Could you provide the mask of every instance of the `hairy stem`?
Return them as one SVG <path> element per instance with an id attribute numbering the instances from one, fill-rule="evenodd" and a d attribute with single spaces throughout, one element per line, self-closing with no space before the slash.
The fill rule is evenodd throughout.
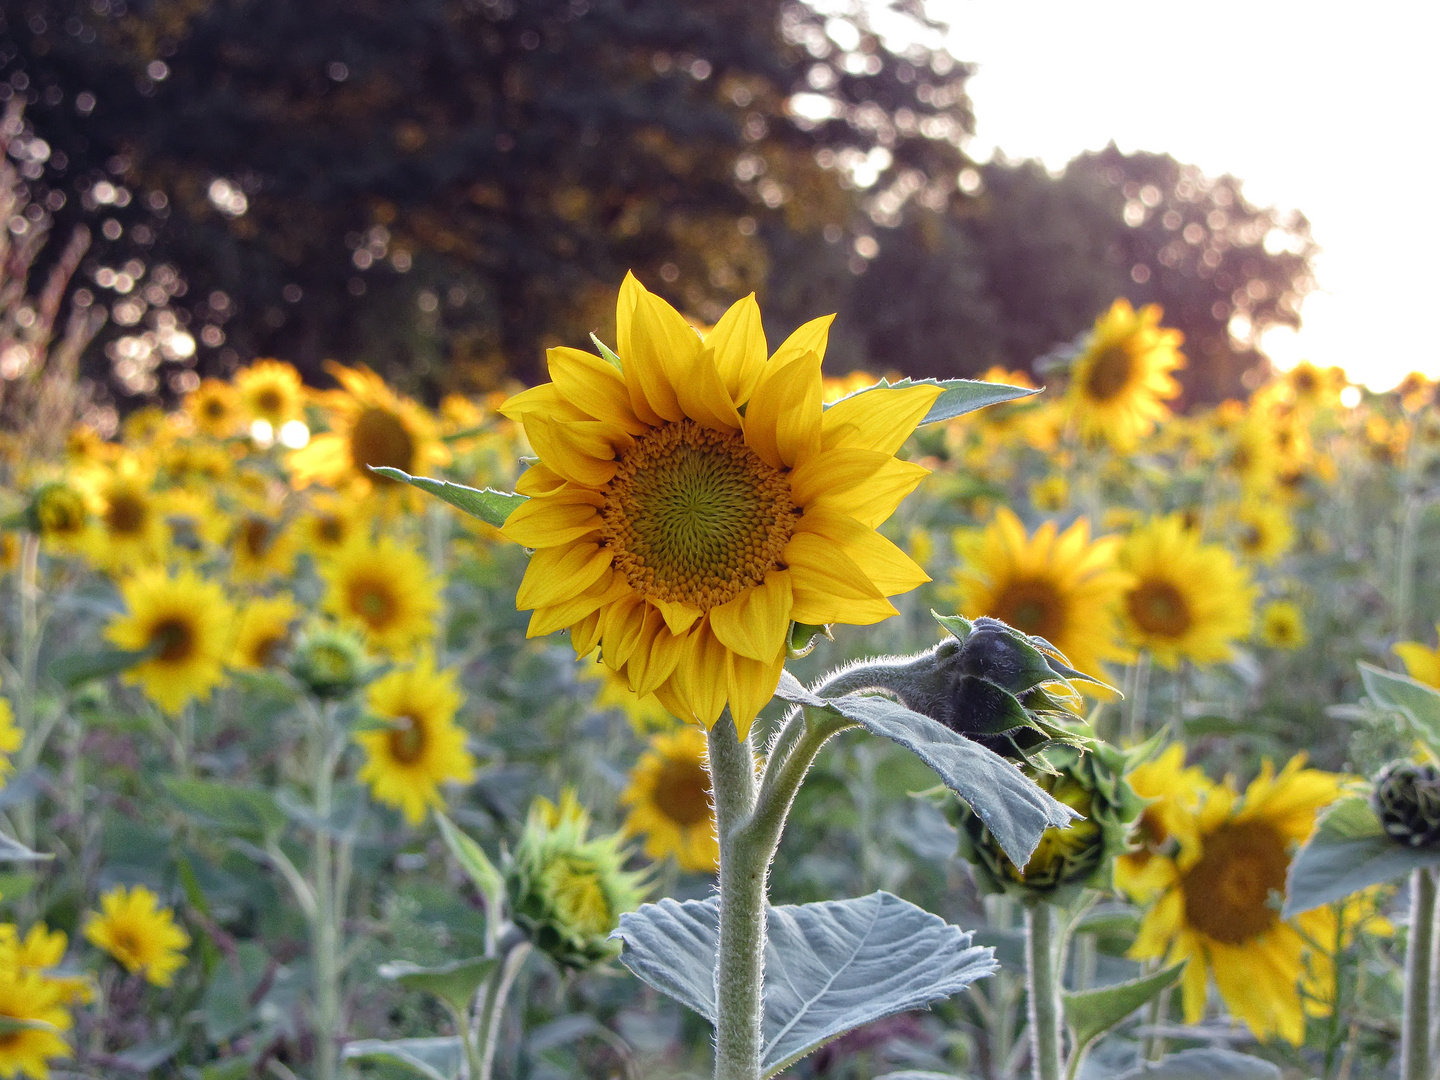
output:
<path id="1" fill-rule="evenodd" d="M 1430 1080 L 1430 1009 L 1431 1005 L 1430 964 L 1435 924 L 1436 882 L 1428 868 L 1418 868 L 1411 872 L 1411 908 L 1409 938 L 1407 949 L 1402 1029 L 1400 1080 Z"/>
<path id="2" fill-rule="evenodd" d="M 491 1080 L 498 1041 L 500 1024 L 511 988 L 531 949 L 530 943 L 522 939 L 513 942 L 504 953 L 503 961 L 482 988 L 476 1011 L 474 1028 L 466 1042 L 467 1058 L 470 1065 L 472 1080 Z"/>
<path id="3" fill-rule="evenodd" d="M 1055 914 L 1050 905 L 1040 902 L 1026 908 L 1027 981 L 1028 1015 L 1031 1042 L 1032 1074 L 1034 1080 L 1061 1080 L 1060 1048 L 1061 1044 L 1061 1014 Z"/>

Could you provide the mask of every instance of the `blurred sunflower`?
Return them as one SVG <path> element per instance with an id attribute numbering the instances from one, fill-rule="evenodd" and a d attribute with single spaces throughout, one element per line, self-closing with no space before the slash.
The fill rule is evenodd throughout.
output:
<path id="1" fill-rule="evenodd" d="M 74 465 L 91 465 L 112 459 L 121 449 L 115 444 L 110 442 L 91 425 L 81 423 L 73 426 L 67 434 L 65 444 L 65 456 L 68 463 Z"/>
<path id="2" fill-rule="evenodd" d="M 58 975 L 52 971 L 63 962 L 69 939 L 63 931 L 52 930 L 42 923 L 34 923 L 22 939 L 15 924 L 0 924 L 0 970 L 15 970 L 21 973 L 32 971 L 43 975 L 47 983 L 60 986 L 67 1004 L 87 1004 L 95 999 L 95 986 L 89 975 Z"/>
<path id="3" fill-rule="evenodd" d="M 140 685 L 145 694 L 169 714 L 176 714 L 189 700 L 205 697 L 224 680 L 224 664 L 230 655 L 234 613 L 220 586 L 185 568 L 173 577 L 160 567 L 142 570 L 119 585 L 129 614 L 114 618 L 105 629 L 105 638 L 121 649 L 150 652 L 148 657 L 122 675 L 124 682 Z"/>
<path id="4" fill-rule="evenodd" d="M 1253 622 L 1254 587 L 1226 549 L 1205 543 L 1175 514 L 1149 522 L 1128 537 L 1119 551 L 1119 566 L 1132 576 L 1121 605 L 1122 626 L 1131 646 L 1148 650 L 1163 667 L 1175 668 L 1184 658 L 1201 665 L 1229 660 L 1232 643 L 1248 636 Z"/>
<path id="5" fill-rule="evenodd" d="M 251 670 L 260 670 L 275 664 L 290 640 L 293 626 L 304 611 L 289 594 L 280 594 L 273 597 L 252 598 L 245 604 L 239 619 L 235 644 L 230 662 L 232 667 Z"/>
<path id="6" fill-rule="evenodd" d="M 1262 416 L 1247 414 L 1243 420 L 1229 428 L 1219 459 L 1222 470 L 1234 476 L 1246 492 L 1263 493 L 1273 488 L 1282 469 L 1283 463 L 1273 434 Z"/>
<path id="7" fill-rule="evenodd" d="M 1138 903 L 1147 903 L 1167 887 L 1173 877 L 1173 869 L 1164 863 L 1176 855 L 1178 835 L 1188 835 L 1194 832 L 1194 816 L 1213 785 L 1199 766 L 1184 767 L 1185 747 L 1177 742 L 1151 760 L 1141 763 L 1125 775 L 1132 790 L 1147 803 L 1136 822 L 1133 839 L 1136 848 L 1116 859 L 1115 886 Z"/>
<path id="8" fill-rule="evenodd" d="M 159 897 L 146 887 L 137 885 L 132 888 L 117 886 L 101 896 L 101 911 L 88 913 L 84 925 L 84 935 L 88 941 L 107 952 L 131 973 L 142 973 L 149 983 L 164 988 L 172 983 L 174 974 L 187 963 L 184 951 L 190 943 L 190 936 L 183 928 L 175 924 L 173 910 L 159 905 Z"/>
<path id="9" fill-rule="evenodd" d="M 245 509 L 234 518 L 227 543 L 231 554 L 231 575 L 237 582 L 258 583 L 273 577 L 289 576 L 293 568 L 298 545 L 292 531 L 279 515 L 278 508 L 256 505 Z"/>
<path id="10" fill-rule="evenodd" d="M 1236 547 L 1247 558 L 1261 564 L 1272 565 L 1289 550 L 1294 541 L 1294 531 L 1285 508 L 1274 501 L 1262 501 L 1252 498 L 1242 502 L 1227 514 L 1231 527 L 1230 531 Z"/>
<path id="11" fill-rule="evenodd" d="M 24 741 L 24 732 L 15 722 L 13 711 L 8 699 L 0 697 L 0 788 L 15 768 L 11 759 L 20 749 Z"/>
<path id="12" fill-rule="evenodd" d="M 276 431 L 286 423 L 303 417 L 305 390 L 299 374 L 291 364 L 271 359 L 260 359 L 236 373 L 233 382 L 247 421 L 260 420 L 269 424 Z"/>
<path id="13" fill-rule="evenodd" d="M 362 536 L 350 541 L 319 569 L 327 584 L 324 608 L 362 631 L 371 647 L 387 653 L 400 653 L 434 636 L 436 615 L 440 612 L 439 582 L 431 576 L 423 558 L 418 553 L 386 536 L 373 543 Z"/>
<path id="14" fill-rule="evenodd" d="M 697 726 L 687 725 L 672 732 L 655 734 L 630 773 L 627 786 L 619 799 L 629 809 L 622 829 L 629 835 L 644 835 L 644 854 L 655 861 L 673 855 L 682 870 L 711 874 L 718 868 L 719 850 L 714 813 L 711 805 L 709 776 L 705 766 L 706 738 Z"/>
<path id="15" fill-rule="evenodd" d="M 203 434 L 219 438 L 230 437 L 239 431 L 243 420 L 241 398 L 239 392 L 229 383 L 208 377 L 201 381 L 198 387 L 184 398 L 183 406 L 196 430 Z"/>
<path id="16" fill-rule="evenodd" d="M 598 711 L 617 709 L 623 712 L 633 731 L 642 737 L 651 732 L 669 730 L 679 723 L 653 694 L 642 696 L 631 690 L 623 674 L 613 671 L 602 662 L 598 655 L 593 654 L 589 661 L 582 660 L 579 675 L 581 679 L 600 683 L 591 706 Z"/>
<path id="17" fill-rule="evenodd" d="M 1430 648 L 1417 641 L 1400 642 L 1393 646 L 1393 651 L 1403 661 L 1407 674 L 1412 678 L 1440 690 L 1440 646 Z M 1436 636 L 1440 638 L 1440 623 L 1436 623 Z"/>
<path id="18" fill-rule="evenodd" d="M 18 1021 L 27 1026 L 18 1026 L 0 1038 L 0 1076 L 10 1078 L 19 1075 L 38 1080 L 48 1080 L 50 1060 L 70 1057 L 73 1053 L 62 1034 L 73 1026 L 72 1017 L 65 1007 L 66 991 L 60 983 L 32 970 L 0 967 L 0 1020 Z"/>
<path id="19" fill-rule="evenodd" d="M 96 567 L 111 572 L 126 571 L 160 561 L 165 555 L 169 539 L 165 518 L 165 501 L 156 491 L 153 473 L 131 459 L 124 459 L 113 468 L 103 469 L 91 475 L 87 484 L 93 503 L 96 528 L 90 531 L 85 547 L 87 557 Z"/>
<path id="20" fill-rule="evenodd" d="M 1043 637 L 1065 655 L 1077 670 L 1101 674 L 1103 661 L 1124 659 L 1127 654 L 1117 643 L 1116 608 L 1131 579 L 1115 566 L 1120 537 L 1104 537 L 1091 541 L 1087 519 L 1080 518 L 1062 533 L 1049 521 L 1028 538 L 1022 522 L 1010 509 L 1001 507 L 988 527 L 955 534 L 955 547 L 961 561 L 943 595 L 968 617 L 985 616 L 1000 619 L 1027 634 Z"/>
<path id="21" fill-rule="evenodd" d="M 1302 649 L 1308 639 L 1303 614 L 1298 606 L 1289 601 L 1277 600 L 1264 605 L 1260 612 L 1259 638 L 1266 647 L 1288 650 Z"/>
<path id="22" fill-rule="evenodd" d="M 1178 349 L 1184 338 L 1179 330 L 1159 328 L 1162 309 L 1153 303 L 1135 311 L 1128 300 L 1120 298 L 1097 320 L 1083 352 L 1075 360 L 1065 399 L 1072 419 L 1086 440 L 1105 440 L 1117 451 L 1128 451 L 1170 413 L 1163 401 L 1177 397 L 1181 389 L 1170 373 L 1184 366 L 1185 359 Z"/>
<path id="23" fill-rule="evenodd" d="M 310 500 L 310 507 L 299 515 L 295 525 L 296 540 L 302 550 L 318 560 L 328 558 L 343 548 L 350 540 L 365 533 L 368 518 L 360 504 L 353 500 L 329 493 L 317 493 Z"/>
<path id="24" fill-rule="evenodd" d="M 46 551 L 50 553 L 72 554 L 80 550 L 89 534 L 91 517 L 86 497 L 78 488 L 64 481 L 54 481 L 41 484 L 32 498 L 29 515 Z"/>
<path id="25" fill-rule="evenodd" d="M 517 594 L 517 606 L 534 611 L 527 634 L 539 636 L 570 627 L 576 652 L 583 657 L 600 645 L 603 660 L 642 695 L 655 693 L 674 715 L 712 726 L 728 705 L 742 738 L 778 684 L 790 622 L 873 624 L 896 612 L 888 599 L 930 579 L 907 555 L 874 531 L 929 470 L 893 456 L 941 391 L 932 385 L 871 390 L 848 397 L 822 413 L 821 361 L 830 318 L 801 326 L 770 358 L 753 295 L 734 304 L 703 340 L 669 305 L 627 275 L 617 303 L 618 364 L 566 347 L 548 351 L 551 382 L 511 397 L 502 412 L 521 422 L 541 461 L 521 477 L 516 489 L 530 498 L 509 516 L 503 535 L 535 550 Z"/>
<path id="26" fill-rule="evenodd" d="M 372 796 L 378 801 L 400 809 L 409 823 L 418 826 L 431 808 L 444 807 L 438 785 L 448 781 L 468 784 L 474 777 L 475 763 L 465 747 L 466 733 L 453 719 L 463 699 L 452 671 L 436 672 L 433 658 L 425 654 L 415 666 L 392 671 L 371 684 L 366 695 L 371 713 L 390 724 L 388 730 L 363 731 L 354 736 L 367 758 L 357 777 L 369 784 Z"/>
<path id="27" fill-rule="evenodd" d="M 1322 954 L 1307 955 L 1307 942 L 1334 942 L 1338 932 L 1336 908 L 1323 906 L 1283 923 L 1274 897 L 1283 895 L 1293 850 L 1311 833 L 1318 812 L 1340 795 L 1342 776 L 1304 768 L 1304 755 L 1296 755 L 1277 776 L 1268 760 L 1242 797 L 1226 784 L 1208 790 L 1189 828 L 1176 816 L 1178 851 L 1173 859 L 1159 859 L 1155 882 L 1165 879 L 1154 904 L 1145 915 L 1130 956 L 1137 959 L 1189 960 L 1181 981 L 1185 1018 L 1188 1024 L 1200 1022 L 1205 1012 L 1207 975 L 1212 975 L 1228 1010 L 1263 1040 L 1276 1035 L 1298 1046 L 1305 1040 L 1301 982 L 1321 978 L 1329 960 Z"/>

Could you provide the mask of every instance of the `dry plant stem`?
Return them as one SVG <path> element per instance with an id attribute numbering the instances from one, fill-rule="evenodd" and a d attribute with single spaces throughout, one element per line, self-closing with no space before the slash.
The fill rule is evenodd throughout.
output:
<path id="1" fill-rule="evenodd" d="M 1055 912 L 1048 904 L 1041 902 L 1026 907 L 1027 1008 L 1031 1042 L 1032 1074 L 1034 1080 L 1061 1080 L 1061 1012 L 1059 992 L 1056 922 Z"/>
<path id="2" fill-rule="evenodd" d="M 1428 868 L 1418 868 L 1412 871 L 1410 887 L 1411 921 L 1407 948 L 1402 1030 L 1400 1080 L 1431 1080 L 1431 1065 L 1429 1049 L 1431 995 L 1434 989 L 1430 984 L 1430 964 L 1433 941 L 1437 892 L 1435 879 Z"/>

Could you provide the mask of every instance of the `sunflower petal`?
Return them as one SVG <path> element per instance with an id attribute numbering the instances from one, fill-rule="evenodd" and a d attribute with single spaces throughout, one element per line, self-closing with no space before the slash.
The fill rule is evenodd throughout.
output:
<path id="1" fill-rule="evenodd" d="M 822 388 L 819 356 L 813 352 L 808 352 L 778 367 L 773 364 L 768 367 L 748 404 L 745 419 L 745 436 L 747 444 L 764 460 L 774 468 L 793 467 L 817 452 L 820 444 Z"/>
<path id="2" fill-rule="evenodd" d="M 705 346 L 714 350 L 718 370 L 732 401 L 738 404 L 748 401 L 766 363 L 767 347 L 759 308 L 753 293 L 732 304 L 704 339 Z"/>
<path id="3" fill-rule="evenodd" d="M 632 436 L 642 434 L 648 427 L 636 417 L 623 376 L 610 363 L 592 354 L 568 347 L 558 347 L 547 350 L 547 365 L 554 385 L 563 399 L 597 419 L 620 427 Z"/>
<path id="4" fill-rule="evenodd" d="M 501 531 L 506 538 L 523 546 L 535 548 L 553 547 L 571 543 L 600 528 L 603 522 L 595 507 L 587 503 L 552 497 L 531 499 L 517 507 L 510 515 Z"/>
<path id="5" fill-rule="evenodd" d="M 783 558 L 790 568 L 794 601 L 791 617 L 794 621 L 818 625 L 841 622 L 857 625 L 869 625 L 895 614 L 896 610 L 856 564 L 834 544 L 812 533 L 796 533 L 786 547 Z"/>
<path id="6" fill-rule="evenodd" d="M 642 697 L 651 693 L 671 676 L 680 660 L 686 637 L 672 634 L 667 627 L 663 617 L 657 609 L 649 608 L 646 612 L 641 635 L 626 665 L 626 673 L 633 692 Z"/>
<path id="7" fill-rule="evenodd" d="M 730 710 L 740 739 L 746 739 L 758 713 L 773 698 L 784 663 L 784 653 L 780 652 L 768 662 L 752 659 L 732 653 L 727 655 L 726 674 L 726 687 Z"/>
<path id="8" fill-rule="evenodd" d="M 825 412 L 822 424 L 822 449 L 827 450 L 843 446 L 874 450 L 891 456 L 899 449 L 942 392 L 941 386 L 915 385 L 908 387 L 873 389 L 843 399 Z"/>
<path id="9" fill-rule="evenodd" d="M 823 509 L 817 508 L 806 512 L 797 526 L 797 532 L 811 532 L 836 544 L 851 558 L 883 595 L 892 596 L 907 592 L 931 580 L 928 574 L 898 547 L 877 532 L 846 515 Z"/>
<path id="10" fill-rule="evenodd" d="M 698 335 L 672 307 L 661 298 L 646 293 L 638 297 L 632 317 L 630 352 L 622 355 L 633 402 L 636 385 L 652 410 L 663 419 L 677 422 L 686 416 L 677 399 L 676 386 L 681 380 L 688 377 L 701 346 Z"/>
<path id="11" fill-rule="evenodd" d="M 628 586 L 621 576 L 615 574 L 606 568 L 593 588 L 554 605 L 535 608 L 526 633 L 527 638 L 543 636 L 568 628 L 619 597 Z"/>
<path id="12" fill-rule="evenodd" d="M 929 472 L 925 467 L 912 462 L 889 458 L 870 480 L 863 484 L 844 491 L 827 492 L 818 496 L 805 508 L 807 513 L 812 507 L 821 507 L 849 515 L 868 527 L 874 528 L 887 519 L 906 496 L 912 492 Z"/>
<path id="13" fill-rule="evenodd" d="M 726 650 L 710 631 L 708 623 L 703 623 L 687 637 L 680 661 L 667 685 L 676 702 L 684 707 L 678 714 L 682 719 L 693 718 L 709 729 L 718 720 L 726 705 L 727 687 L 725 678 L 719 677 L 726 669 Z M 662 703 L 666 703 L 666 697 L 661 697 Z"/>
<path id="14" fill-rule="evenodd" d="M 586 592 L 597 582 L 613 560 L 613 551 L 592 542 L 540 549 L 531 558 L 516 594 L 516 604 L 518 609 L 530 609 L 558 604 Z"/>
<path id="15" fill-rule="evenodd" d="M 641 297 L 648 293 L 632 272 L 628 271 L 617 296 L 616 319 L 617 331 L 616 350 L 622 359 L 623 373 L 632 409 L 639 420 L 650 425 L 659 425 L 663 419 L 651 406 L 645 395 L 635 365 L 628 361 L 633 352 L 634 330 L 634 312 Z"/>
<path id="16" fill-rule="evenodd" d="M 716 366 L 715 356 L 709 348 L 702 348 L 691 367 L 684 376 L 676 380 L 675 389 L 677 399 L 685 415 L 716 431 L 734 431 L 741 428 L 742 422 L 730 392 L 726 387 Z"/>
<path id="17" fill-rule="evenodd" d="M 794 504 L 804 507 L 822 496 L 836 496 L 850 491 L 867 482 L 894 460 L 890 454 L 871 449 L 847 447 L 822 451 L 807 459 L 793 470 L 790 476 L 791 499 Z"/>
<path id="18" fill-rule="evenodd" d="M 809 352 L 814 352 L 822 361 L 827 347 L 829 329 L 836 316 L 831 314 L 811 320 L 799 327 L 783 342 L 770 359 L 770 366 L 774 367 L 782 365 Z"/>
<path id="19" fill-rule="evenodd" d="M 783 571 L 769 571 L 762 585 L 746 590 L 734 599 L 709 611 L 711 630 L 727 649 L 756 661 L 770 662 L 781 651 L 789 624 L 793 598 L 790 575 Z"/>
<path id="20" fill-rule="evenodd" d="M 601 487 L 612 479 L 616 470 L 615 450 L 604 435 L 619 430 L 593 422 L 559 422 L 539 414 L 529 414 L 524 419 L 525 432 L 535 450 L 549 467 L 567 480 L 592 487 Z"/>
<path id="21" fill-rule="evenodd" d="M 648 601 L 661 611 L 667 625 L 673 634 L 682 634 L 692 626 L 702 613 L 699 609 L 685 603 L 651 599 Z"/>

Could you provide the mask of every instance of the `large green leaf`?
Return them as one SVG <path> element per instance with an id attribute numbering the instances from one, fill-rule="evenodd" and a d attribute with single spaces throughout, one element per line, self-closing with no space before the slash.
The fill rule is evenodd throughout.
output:
<path id="1" fill-rule="evenodd" d="M 1367 695 L 1380 707 L 1399 713 L 1408 722 L 1414 736 L 1422 741 L 1433 755 L 1440 757 L 1440 691 L 1407 676 L 1398 674 L 1362 662 L 1358 665 Z"/>
<path id="2" fill-rule="evenodd" d="M 1412 848 L 1389 837 L 1366 798 L 1353 796 L 1334 803 L 1323 815 L 1314 833 L 1292 860 L 1288 873 L 1284 915 L 1286 919 L 1323 905 L 1333 903 L 1366 888 L 1406 877 L 1412 869 L 1440 865 L 1440 847 Z"/>
<path id="3" fill-rule="evenodd" d="M 1280 1080 L 1282 1073 L 1279 1067 L 1267 1061 L 1226 1049 L 1205 1048 L 1186 1050 L 1140 1066 L 1113 1078 L 1113 1080 Z"/>
<path id="4" fill-rule="evenodd" d="M 207 1038 L 213 1043 L 225 1042 L 260 1021 L 254 999 L 270 971 L 271 959 L 262 946 L 252 941 L 240 942 L 234 955 L 216 965 L 201 1001 L 200 1014 Z"/>
<path id="5" fill-rule="evenodd" d="M 52 859 L 54 855 L 35 852 L 11 837 L 0 833 L 0 863 L 11 862 L 25 862 L 44 861 Z"/>
<path id="6" fill-rule="evenodd" d="M 389 1041 L 372 1039 L 353 1041 L 346 1044 L 343 1050 L 344 1060 L 386 1059 L 402 1064 L 428 1080 L 458 1080 L 465 1053 L 458 1037 L 451 1037 L 414 1038 Z"/>
<path id="7" fill-rule="evenodd" d="M 48 676 L 67 690 L 72 690 L 88 682 L 124 672 L 150 658 L 157 651 L 152 649 L 130 650 L 104 648 L 97 650 L 71 654 L 54 660 L 47 668 Z"/>
<path id="8" fill-rule="evenodd" d="M 931 379 L 913 380 L 906 378 L 893 383 L 884 379 L 846 397 L 854 397 L 877 389 L 918 385 L 941 386 L 942 392 L 920 423 L 924 425 L 951 419 L 987 406 L 1032 396 L 1040 390 L 1012 386 L 1004 384 L 962 379 L 940 380 Z"/>
<path id="9" fill-rule="evenodd" d="M 269 791 L 261 788 L 228 784 L 216 781 L 169 777 L 162 780 L 166 793 L 178 809 L 192 818 L 239 836 L 271 836 L 279 832 L 286 822 L 286 816 Z"/>
<path id="10" fill-rule="evenodd" d="M 376 466 L 371 470 L 392 480 L 410 484 L 435 496 L 455 507 L 498 528 L 503 524 L 513 510 L 526 501 L 526 496 L 489 489 L 482 490 L 447 481 L 413 476 L 396 468 Z"/>
<path id="11" fill-rule="evenodd" d="M 848 1030 L 892 1014 L 925 1006 L 951 995 L 999 968 L 990 949 L 972 946 L 970 935 L 890 893 L 878 892 L 862 898 L 769 908 L 766 958 L 763 1075 L 770 1077 Z M 713 1022 L 716 1017 L 714 976 L 719 928 L 719 901 L 666 899 L 623 915 L 615 936 L 624 942 L 621 961 L 643 980 Z"/>
<path id="12" fill-rule="evenodd" d="M 461 830 L 445 815 L 437 811 L 435 816 L 445 843 L 452 855 L 477 887 L 485 901 L 487 939 L 493 941 L 504 918 L 505 885 L 503 876 L 477 842 Z"/>
<path id="13" fill-rule="evenodd" d="M 883 696 L 856 693 L 826 700 L 808 691 L 789 673 L 783 671 L 776 694 L 785 700 L 825 710 L 852 721 L 875 735 L 888 738 L 911 750 L 937 772 L 948 787 L 969 804 L 1016 866 L 1026 865 L 1047 827 L 1065 827 L 1080 815 L 1051 796 L 1022 773 L 1014 764 L 932 719 Z"/>
<path id="14" fill-rule="evenodd" d="M 1074 1054 L 1083 1054 L 1091 1042 L 1121 1022 L 1160 993 L 1178 982 L 1185 965 L 1181 962 L 1141 978 L 1063 995 L 1065 1019 L 1074 1034 Z"/>
<path id="15" fill-rule="evenodd" d="M 501 959 L 496 957 L 477 957 L 454 961 L 444 965 L 425 967 L 406 961 L 392 961 L 379 966 L 378 973 L 383 978 L 394 981 L 407 988 L 425 991 L 434 995 L 450 1006 L 457 1016 L 464 1017 L 479 988 L 501 963 Z"/>

